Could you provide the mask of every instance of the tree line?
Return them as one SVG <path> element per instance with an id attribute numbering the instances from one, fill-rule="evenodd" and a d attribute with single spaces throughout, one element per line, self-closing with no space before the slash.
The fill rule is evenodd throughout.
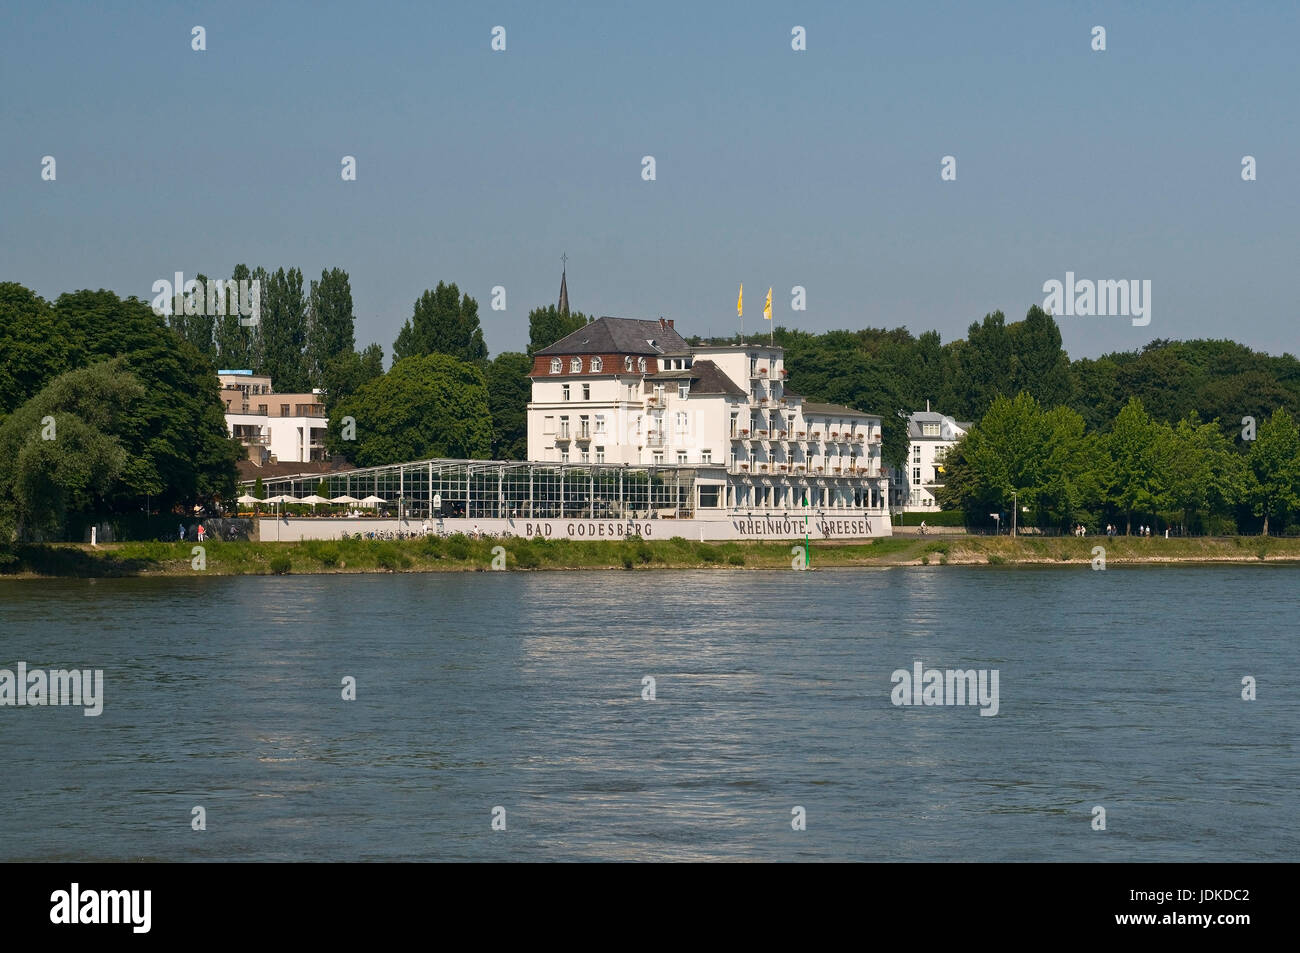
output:
<path id="1" fill-rule="evenodd" d="M 1046 407 L 1025 391 L 1013 398 L 997 396 L 988 411 L 943 459 L 943 486 L 936 494 L 942 508 L 963 510 L 969 523 L 991 526 L 996 512 L 1008 526 L 1015 506 L 1019 524 L 1062 530 L 1081 524 L 1095 532 L 1113 524 L 1126 535 L 1138 524 L 1180 533 L 1231 534 L 1248 527 L 1266 534 L 1287 528 L 1286 518 L 1300 513 L 1300 431 L 1295 420 L 1284 407 L 1227 437 L 1218 422 L 1204 422 L 1195 411 L 1171 424 L 1153 417 L 1138 397 L 1131 397 L 1105 429 L 1089 430 L 1082 414 L 1067 406 Z"/>

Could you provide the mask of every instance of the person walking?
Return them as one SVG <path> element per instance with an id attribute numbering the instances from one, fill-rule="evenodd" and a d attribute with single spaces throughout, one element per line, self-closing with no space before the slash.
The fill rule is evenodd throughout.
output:
<path id="1" fill-rule="evenodd" d="M 186 531 L 185 527 L 183 523 L 178 524 L 178 541 L 184 541 L 186 536 Z"/>
<path id="2" fill-rule="evenodd" d="M 199 543 L 203 543 L 205 536 L 206 531 L 204 525 L 200 523 L 197 529 L 197 537 Z"/>

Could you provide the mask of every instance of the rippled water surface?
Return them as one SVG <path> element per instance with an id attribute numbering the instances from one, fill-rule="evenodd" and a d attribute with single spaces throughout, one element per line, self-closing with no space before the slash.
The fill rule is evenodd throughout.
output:
<path id="1" fill-rule="evenodd" d="M 1300 860 L 1297 730 L 1300 726 L 1300 570 L 1285 568 L 1028 569 L 936 567 L 879 571 L 761 572 L 570 572 L 0 582 L 0 668 L 103 668 L 104 714 L 87 719 L 78 708 L 0 707 L 0 859 L 352 860 L 356 859 Z M 999 670 L 999 714 L 981 718 L 977 707 L 894 707 L 890 673 L 919 661 L 933 667 Z M 1257 678 L 1258 700 L 1242 701 L 1241 679 Z M 806 808 L 807 831 L 791 830 L 792 807 Z M 1093 806 L 1106 808 L 1107 830 L 1091 830 Z M 207 830 L 190 829 L 194 806 L 206 808 Z M 341 699 L 343 677 L 356 678 L 357 700 Z M 491 830 L 494 807 L 505 808 L 506 831 Z M 656 700 L 642 700 L 644 677 L 655 678 Z"/>

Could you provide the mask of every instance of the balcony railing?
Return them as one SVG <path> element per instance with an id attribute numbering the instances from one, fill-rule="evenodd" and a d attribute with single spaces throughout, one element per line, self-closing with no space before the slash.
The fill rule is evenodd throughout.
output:
<path id="1" fill-rule="evenodd" d="M 666 445 L 666 435 L 658 432 L 651 432 L 647 434 L 646 445 L 652 447 L 662 447 Z"/>

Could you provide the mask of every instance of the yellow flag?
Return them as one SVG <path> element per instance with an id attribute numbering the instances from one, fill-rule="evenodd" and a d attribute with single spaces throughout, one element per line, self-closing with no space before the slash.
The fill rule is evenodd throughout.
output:
<path id="1" fill-rule="evenodd" d="M 743 283 L 741 283 L 737 303 L 737 309 L 738 317 L 743 316 Z"/>
<path id="2" fill-rule="evenodd" d="M 765 319 L 770 321 L 772 318 L 772 288 L 769 288 L 763 313 Z"/>

